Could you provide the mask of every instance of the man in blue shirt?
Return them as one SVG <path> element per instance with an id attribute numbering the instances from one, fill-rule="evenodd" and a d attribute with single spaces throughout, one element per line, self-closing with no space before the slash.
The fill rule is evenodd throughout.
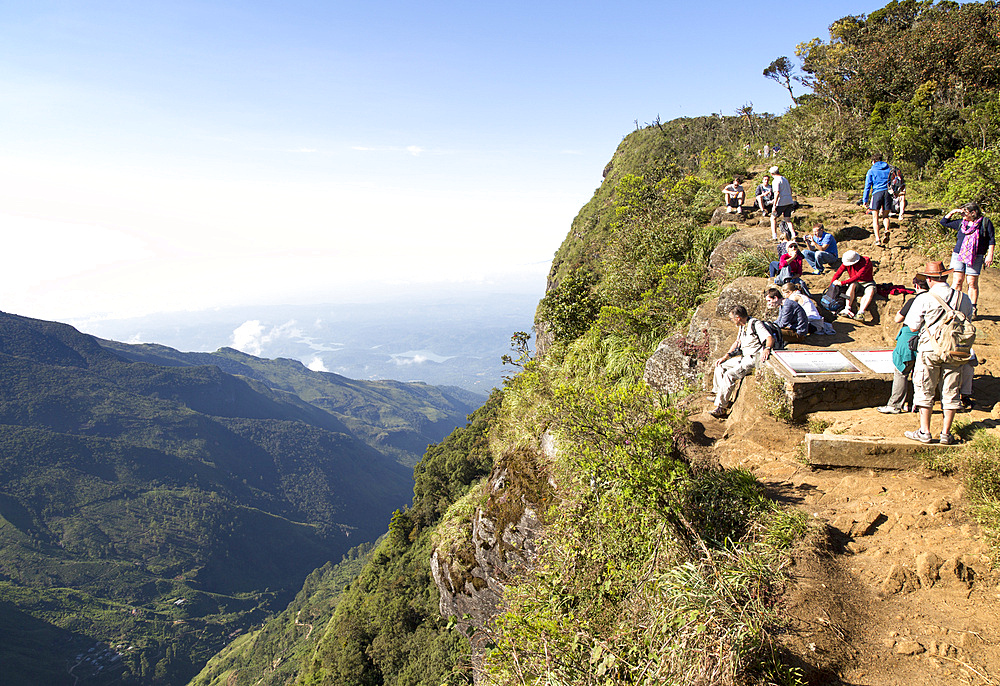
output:
<path id="1" fill-rule="evenodd" d="M 806 235 L 805 239 L 810 249 L 803 250 L 803 257 L 812 269 L 814 274 L 823 274 L 824 265 L 835 265 L 839 260 L 837 242 L 833 235 L 826 232 L 821 223 L 813 227 L 811 235 Z"/>
<path id="2" fill-rule="evenodd" d="M 782 338 L 788 342 L 803 342 L 808 332 L 808 317 L 804 309 L 797 303 L 789 299 L 784 298 L 780 290 L 772 287 L 767 290 L 766 297 L 769 307 L 778 309 L 778 316 L 775 323 L 782 331 Z"/>
<path id="3" fill-rule="evenodd" d="M 887 238 L 889 229 L 889 215 L 893 198 L 888 194 L 891 166 L 882 160 L 881 154 L 874 154 L 872 160 L 872 165 L 866 176 L 862 203 L 868 206 L 871 210 L 876 246 L 882 245 L 878 224 L 882 221 Z"/>

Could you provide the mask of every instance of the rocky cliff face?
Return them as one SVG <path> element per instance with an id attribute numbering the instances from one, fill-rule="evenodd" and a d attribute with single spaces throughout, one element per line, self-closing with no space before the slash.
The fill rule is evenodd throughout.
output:
<path id="1" fill-rule="evenodd" d="M 480 503 L 471 515 L 471 526 L 439 541 L 431 556 L 431 573 L 440 594 L 440 610 L 443 616 L 457 617 L 460 628 L 472 634 L 473 664 L 478 665 L 489 622 L 496 613 L 506 584 L 531 568 L 535 561 L 537 541 L 542 530 L 544 512 L 549 506 L 556 486 L 547 468 L 555 455 L 555 443 L 550 434 L 545 434 L 536 450 L 522 448 L 499 459 L 479 496 Z"/>

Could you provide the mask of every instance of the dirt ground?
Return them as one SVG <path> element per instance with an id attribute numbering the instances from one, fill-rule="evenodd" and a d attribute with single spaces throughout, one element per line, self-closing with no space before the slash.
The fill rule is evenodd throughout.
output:
<path id="1" fill-rule="evenodd" d="M 755 399 L 752 378 L 746 379 L 730 418 L 721 422 L 702 412 L 691 417 L 696 431 L 712 444 L 713 455 L 724 466 L 752 470 L 776 498 L 805 511 L 818 524 L 808 545 L 803 545 L 789 571 L 792 579 L 780 602 L 789 624 L 779 640 L 791 660 L 802 668 L 812 684 L 839 684 L 859 686 L 911 686 L 947 684 L 1000 684 L 1000 575 L 994 569 L 993 554 L 965 510 L 961 481 L 930 470 L 884 471 L 813 468 L 801 458 L 806 424 L 787 424 L 770 418 Z M 870 218 L 844 195 L 832 198 L 807 198 L 805 212 L 823 215 L 828 231 L 855 226 L 848 234 L 857 237 L 839 242 L 840 253 L 853 248 L 877 261 L 876 281 L 907 285 L 927 260 L 907 243 L 904 229 L 893 219 L 887 247 L 875 247 Z M 955 420 L 996 431 L 1000 414 L 1000 294 L 995 269 L 982 276 L 975 350 L 980 361 L 973 384 L 977 407 Z M 884 415 L 874 409 L 886 400 L 878 397 L 869 409 L 817 413 L 806 419 L 826 423 L 826 433 L 893 436 L 918 427 L 916 414 Z M 837 336 L 815 337 L 824 345 L 854 343 L 892 349 L 898 326 L 892 319 L 902 303 L 902 295 L 879 301 L 877 318 L 863 322 L 836 320 Z M 804 277 L 814 294 L 823 293 L 831 277 L 829 270 L 825 275 Z M 947 208 L 916 207 L 912 215 L 935 221 Z M 771 233 L 751 216 L 741 230 Z M 935 412 L 931 432 L 940 432 L 941 415 Z"/>

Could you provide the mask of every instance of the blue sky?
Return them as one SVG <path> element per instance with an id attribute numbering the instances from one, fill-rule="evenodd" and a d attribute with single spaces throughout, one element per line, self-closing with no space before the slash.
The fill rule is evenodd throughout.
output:
<path id="1" fill-rule="evenodd" d="M 760 74 L 770 61 L 814 37 L 828 38 L 827 26 L 840 16 L 872 11 L 881 5 L 850 2 L 762 2 L 755 17 L 746 4 L 649 2 L 281 2 L 60 2 L 8 0 L 0 5 L 0 211 L 9 262 L 0 275 L 0 309 L 30 316 L 76 320 L 252 304 L 337 302 L 424 288 L 536 291 L 541 295 L 549 262 L 578 210 L 598 186 L 602 169 L 634 122 L 733 111 L 751 101 L 757 111 L 783 112 L 790 102 L 786 91 Z"/>

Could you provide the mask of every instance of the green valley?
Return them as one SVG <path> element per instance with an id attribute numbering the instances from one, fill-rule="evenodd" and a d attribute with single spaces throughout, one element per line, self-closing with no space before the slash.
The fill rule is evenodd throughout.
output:
<path id="1" fill-rule="evenodd" d="M 308 371 L 299 364 L 259 360 L 237 353 L 180 362 L 183 354 L 166 349 L 129 355 L 128 346 L 104 345 L 66 325 L 0 313 L 0 610 L 4 617 L 0 650 L 6 683 L 183 683 L 231 639 L 285 606 L 309 573 L 384 533 L 392 512 L 411 500 L 413 456 L 461 422 L 477 401 L 469 392 L 390 382 L 358 382 Z"/>

